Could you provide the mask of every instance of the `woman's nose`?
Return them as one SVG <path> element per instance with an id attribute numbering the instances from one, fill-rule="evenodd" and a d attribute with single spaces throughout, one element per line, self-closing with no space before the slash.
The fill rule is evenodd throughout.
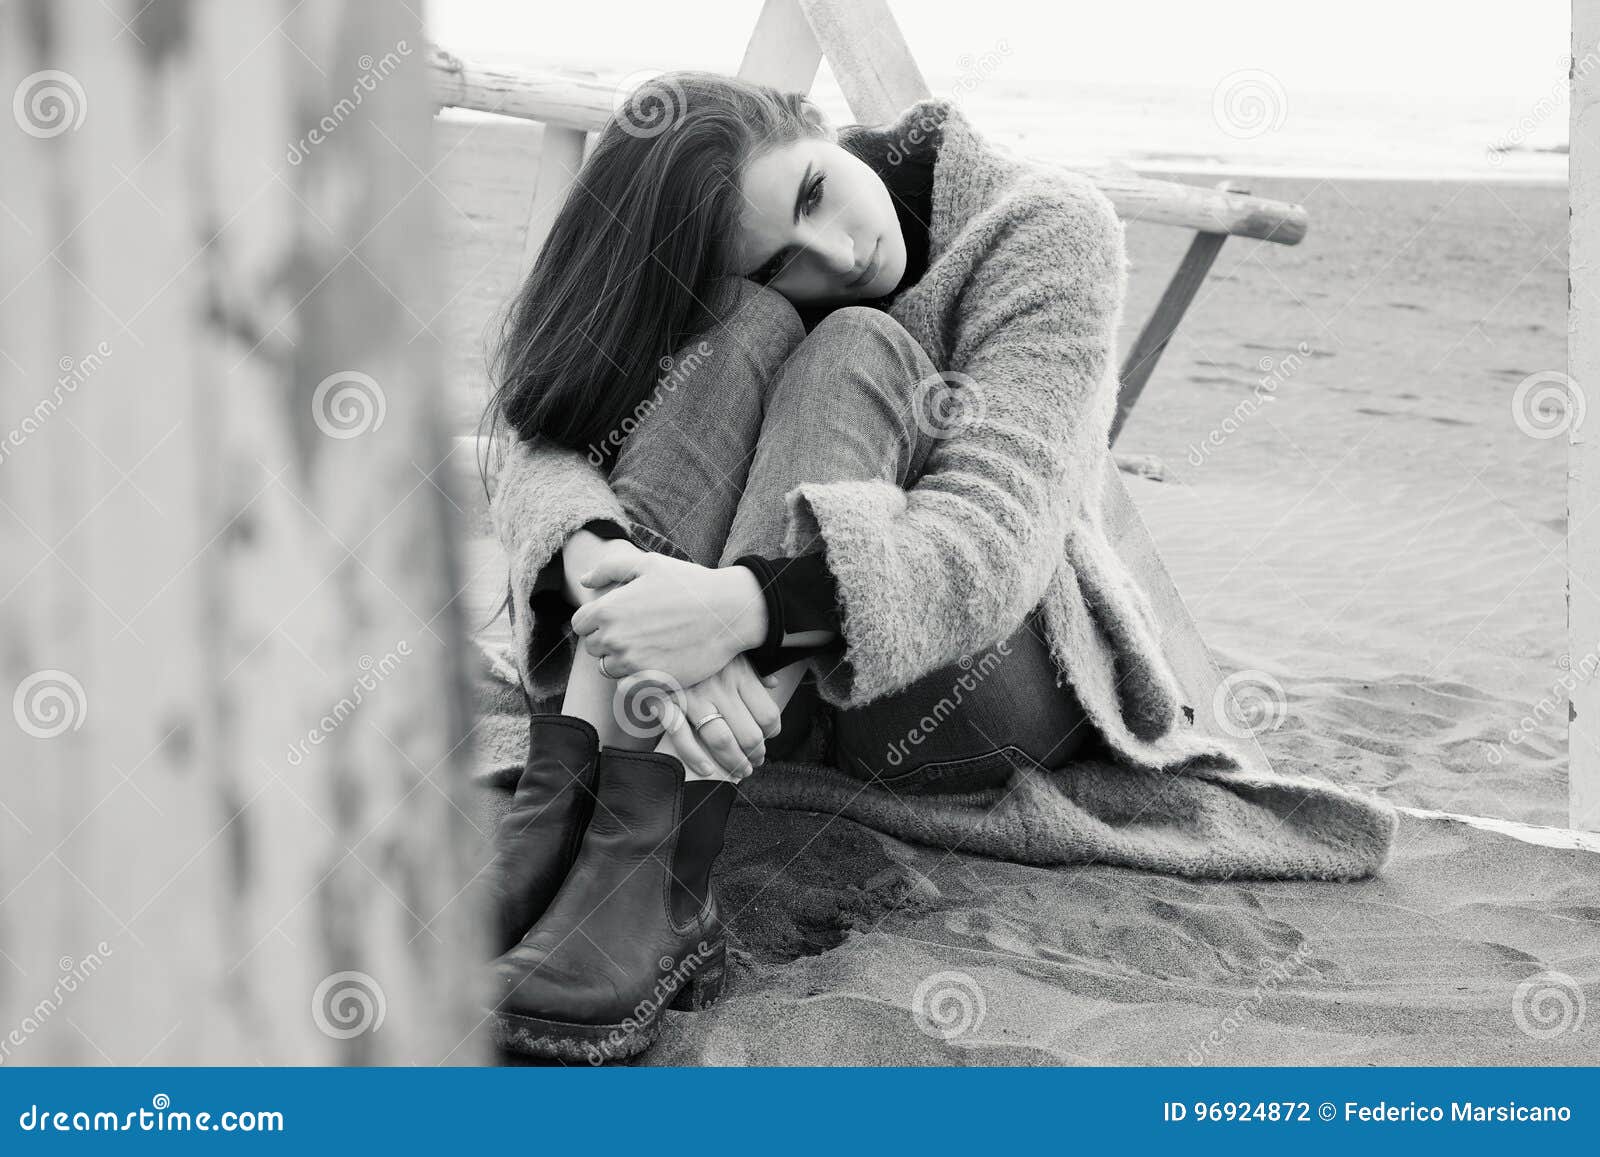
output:
<path id="1" fill-rule="evenodd" d="M 835 236 L 819 239 L 817 249 L 819 258 L 829 272 L 837 276 L 848 276 L 856 270 L 855 249 L 853 242 L 847 234 L 840 234 Z"/>

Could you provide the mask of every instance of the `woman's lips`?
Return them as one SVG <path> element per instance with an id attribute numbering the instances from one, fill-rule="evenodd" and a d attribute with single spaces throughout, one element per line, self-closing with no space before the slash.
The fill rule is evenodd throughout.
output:
<path id="1" fill-rule="evenodd" d="M 879 257 L 881 248 L 881 238 L 875 245 L 871 259 L 866 269 L 859 275 L 846 284 L 848 289 L 856 289 L 870 283 L 878 274 L 880 267 Z"/>

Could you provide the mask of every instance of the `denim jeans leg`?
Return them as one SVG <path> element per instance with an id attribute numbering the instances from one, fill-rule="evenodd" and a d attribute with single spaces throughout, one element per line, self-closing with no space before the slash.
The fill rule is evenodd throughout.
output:
<path id="1" fill-rule="evenodd" d="M 788 359 L 771 388 L 755 454 L 723 554 L 724 562 L 745 554 L 782 556 L 787 519 L 786 495 L 801 483 L 878 478 L 908 487 L 920 474 L 934 442 L 927 423 L 917 422 L 918 385 L 937 373 L 923 348 L 887 312 L 854 305 L 836 310 L 821 320 Z"/>
<path id="2" fill-rule="evenodd" d="M 768 391 L 781 368 L 806 335 L 794 307 L 779 294 L 740 277 L 719 283 L 720 296 L 714 307 L 722 319 L 702 337 L 687 342 L 671 359 L 663 360 L 657 386 L 636 411 L 613 466 L 610 482 L 642 546 L 707 566 L 718 566 L 755 452 Z"/>
<path id="3" fill-rule="evenodd" d="M 725 562 L 746 553 L 783 554 L 788 493 L 801 483 L 877 478 L 908 488 L 920 477 L 940 427 L 923 411 L 942 382 L 924 349 L 889 315 L 863 306 L 831 312 L 790 356 L 770 391 L 756 451 L 723 556 Z M 981 653 L 930 673 L 894 695 L 835 715 L 834 761 L 846 770 L 902 793 L 966 791 L 999 786 L 1019 766 L 1054 766 L 1083 754 L 1095 734 L 1069 686 L 1062 686 L 1037 609 L 1009 636 Z"/>

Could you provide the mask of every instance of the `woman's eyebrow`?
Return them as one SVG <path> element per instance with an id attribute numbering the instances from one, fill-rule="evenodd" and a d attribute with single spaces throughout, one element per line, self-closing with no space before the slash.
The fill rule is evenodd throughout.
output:
<path id="1" fill-rule="evenodd" d="M 797 224 L 803 208 L 806 197 L 806 191 L 809 187 L 812 171 L 812 164 L 808 162 L 797 191 L 797 195 L 793 211 L 792 223 Z"/>

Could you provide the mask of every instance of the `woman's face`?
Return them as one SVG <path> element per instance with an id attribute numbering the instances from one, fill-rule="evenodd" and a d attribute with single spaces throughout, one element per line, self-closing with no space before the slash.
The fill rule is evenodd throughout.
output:
<path id="1" fill-rule="evenodd" d="M 797 305 L 841 305 L 883 297 L 894 290 L 905 272 L 905 243 L 887 186 L 869 166 L 830 140 L 812 136 L 766 150 L 746 166 L 741 183 L 744 202 L 738 241 L 738 268 L 747 276 L 768 285 Z"/>

